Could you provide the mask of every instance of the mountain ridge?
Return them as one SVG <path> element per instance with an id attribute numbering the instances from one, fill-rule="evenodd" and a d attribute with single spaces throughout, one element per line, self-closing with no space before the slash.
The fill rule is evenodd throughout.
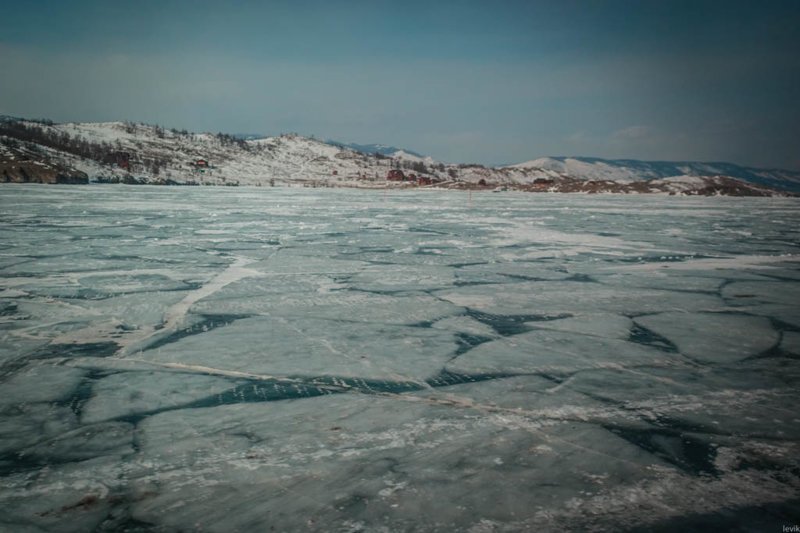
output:
<path id="1" fill-rule="evenodd" d="M 324 142 L 329 144 L 343 148 L 351 149 L 358 152 L 366 154 L 378 154 L 387 156 L 391 156 L 399 152 L 402 152 L 417 157 L 424 160 L 427 156 L 412 150 L 379 143 L 369 143 L 365 144 L 353 143 L 346 143 L 329 139 Z"/>
<path id="2" fill-rule="evenodd" d="M 196 133 L 133 122 L 77 123 L 56 123 L 46 120 L 35 121 L 5 117 L 0 122 L 0 181 L 29 181 L 75 183 L 91 182 L 202 185 L 239 185 L 338 186 L 370 188 L 426 186 L 457 188 L 501 188 L 547 192 L 595 192 L 698 194 L 776 195 L 800 192 L 800 172 L 748 168 L 729 163 L 655 162 L 578 157 L 548 157 L 500 167 L 487 167 L 482 165 L 443 163 L 410 151 L 384 145 L 357 145 L 362 148 L 382 147 L 387 153 L 360 151 L 342 144 L 291 134 L 254 138 L 218 133 Z"/>
<path id="3" fill-rule="evenodd" d="M 578 175 L 586 179 L 608 179 L 604 171 L 604 167 L 612 167 L 618 177 L 621 171 L 642 179 L 657 179 L 680 175 L 702 176 L 707 175 L 723 175 L 766 186 L 788 188 L 795 191 L 800 190 L 800 172 L 776 168 L 762 168 L 750 167 L 727 162 L 669 161 L 658 160 L 654 161 L 630 159 L 610 159 L 595 157 L 573 156 L 549 156 L 507 166 L 514 168 L 548 168 L 575 176 Z M 591 169 L 581 168 L 580 165 L 591 165 Z"/>

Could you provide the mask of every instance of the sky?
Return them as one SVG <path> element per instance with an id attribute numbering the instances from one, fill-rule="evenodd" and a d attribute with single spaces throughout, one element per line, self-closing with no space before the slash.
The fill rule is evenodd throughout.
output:
<path id="1" fill-rule="evenodd" d="M 800 170 L 800 1 L 617 0 L 371 1 L 188 1 L 0 0 L 0 114 L 60 121 L 139 121 L 195 131 L 274 134 L 289 132 L 346 142 L 381 143 L 410 149 L 446 162 L 515 163 L 549 155 L 688 161 L 724 161 L 754 166 Z"/>

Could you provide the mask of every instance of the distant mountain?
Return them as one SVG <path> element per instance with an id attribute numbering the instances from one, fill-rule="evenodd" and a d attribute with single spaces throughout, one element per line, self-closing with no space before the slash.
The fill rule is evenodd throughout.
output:
<path id="1" fill-rule="evenodd" d="M 267 137 L 266 135 L 258 133 L 235 133 L 230 135 L 237 139 L 248 141 L 246 140 L 252 140 L 261 139 Z"/>
<path id="2" fill-rule="evenodd" d="M 800 172 L 776 169 L 759 169 L 721 162 L 667 162 L 663 161 L 615 160 L 587 157 L 545 157 L 510 166 L 505 168 L 528 169 L 546 169 L 578 179 L 591 180 L 610 180 L 619 182 L 662 179 L 677 176 L 725 176 L 742 180 L 750 184 L 800 192 Z"/>
<path id="3" fill-rule="evenodd" d="M 347 143 L 343 143 L 336 141 L 328 140 L 327 143 L 337 147 L 346 148 L 365 154 L 373 154 L 377 153 L 386 156 L 392 156 L 399 152 L 411 155 L 424 160 L 425 156 L 412 150 L 399 148 L 382 144 L 369 144 Z"/>
<path id="4" fill-rule="evenodd" d="M 403 188 L 415 186 L 584 193 L 656 193 L 682 195 L 712 195 L 763 196 L 786 195 L 788 191 L 800 192 L 800 172 L 756 169 L 725 163 L 676 163 L 572 157 L 549 157 L 503 167 L 489 167 L 472 164 L 445 164 L 413 152 L 379 144 L 364 145 L 327 142 L 292 134 L 269 137 L 251 134 L 194 133 L 152 125 L 125 122 L 57 124 L 47 120 L 26 120 L 3 116 L 0 122 L 0 182 L 169 184 L 174 185 L 271 185 L 320 187 Z"/>

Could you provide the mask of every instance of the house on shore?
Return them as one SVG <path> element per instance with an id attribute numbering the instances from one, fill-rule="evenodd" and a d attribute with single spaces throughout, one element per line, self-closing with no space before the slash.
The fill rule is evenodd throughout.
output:
<path id="1" fill-rule="evenodd" d="M 198 158 L 188 163 L 189 167 L 193 169 L 196 172 L 203 173 L 207 170 L 211 168 L 209 163 L 207 159 L 202 158 Z"/>
<path id="2" fill-rule="evenodd" d="M 406 181 L 406 177 L 402 170 L 392 169 L 388 171 L 386 178 L 387 181 Z"/>

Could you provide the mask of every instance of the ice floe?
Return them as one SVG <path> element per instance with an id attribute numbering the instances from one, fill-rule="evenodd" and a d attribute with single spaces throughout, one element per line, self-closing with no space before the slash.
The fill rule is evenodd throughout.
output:
<path id="1" fill-rule="evenodd" d="M 390 192 L 329 190 L 96 186 L 66 188 L 6 185 L 0 211 L 0 525 L 2 531 L 374 531 L 699 530 L 711 523 L 775 531 L 793 515 L 800 492 L 800 396 L 800 310 L 797 200 L 566 195 L 475 194 L 470 202 L 463 191 Z"/>

